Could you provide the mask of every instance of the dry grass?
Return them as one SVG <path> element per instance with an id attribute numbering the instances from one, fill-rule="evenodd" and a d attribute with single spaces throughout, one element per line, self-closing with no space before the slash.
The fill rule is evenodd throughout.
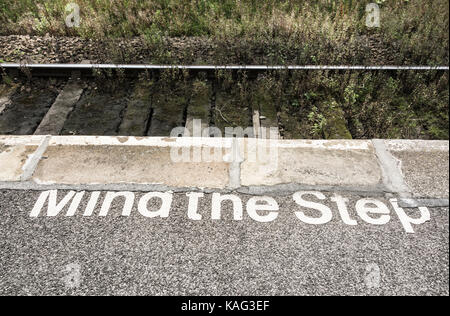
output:
<path id="1" fill-rule="evenodd" d="M 239 40 L 244 39 L 262 46 L 266 45 L 270 47 L 282 45 L 284 50 L 304 46 L 310 62 L 328 60 L 338 60 L 349 54 L 357 55 L 357 48 L 362 37 L 376 35 L 376 46 L 389 49 L 390 45 L 395 45 L 396 56 L 392 57 L 397 63 L 448 64 L 448 28 L 449 17 L 448 0 L 423 1 L 419 0 L 396 0 L 376 1 L 382 3 L 382 23 L 380 29 L 370 30 L 365 27 L 365 4 L 372 1 L 340 0 L 312 0 L 308 1 L 296 0 L 285 1 L 269 0 L 160 0 L 74 0 L 81 8 L 81 26 L 77 28 L 67 28 L 64 21 L 66 15 L 65 6 L 72 0 L 0 0 L 0 35 L 25 34 L 42 35 L 47 33 L 63 36 L 67 35 L 91 38 L 100 38 L 142 36 L 154 43 L 165 37 L 194 36 L 206 36 L 218 40 Z"/>

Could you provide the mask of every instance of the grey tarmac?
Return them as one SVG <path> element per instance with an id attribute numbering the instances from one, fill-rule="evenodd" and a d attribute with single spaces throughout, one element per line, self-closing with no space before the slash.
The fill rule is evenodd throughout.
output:
<path id="1" fill-rule="evenodd" d="M 377 226 L 367 224 L 358 217 L 354 206 L 357 200 L 373 195 L 343 193 L 349 200 L 349 214 L 359 225 L 350 226 L 343 223 L 334 203 L 330 201 L 331 193 L 324 193 L 328 199 L 320 202 L 332 208 L 333 218 L 328 224 L 314 225 L 303 223 L 293 214 L 301 208 L 290 195 L 275 197 L 280 209 L 278 217 L 269 223 L 258 222 L 249 217 L 244 208 L 243 219 L 238 221 L 232 217 L 232 204 L 224 203 L 220 220 L 211 220 L 211 194 L 207 194 L 199 201 L 199 213 L 204 217 L 199 222 L 187 218 L 188 199 L 184 193 L 174 193 L 170 216 L 166 218 L 146 218 L 137 211 L 137 201 L 144 193 L 137 193 L 130 217 L 122 216 L 123 200 L 115 199 L 107 216 L 101 218 L 97 207 L 92 217 L 83 217 L 80 211 L 72 217 L 65 216 L 68 206 L 56 217 L 39 216 L 33 219 L 29 215 L 41 192 L 37 191 L 0 190 L 0 295 L 249 295 L 449 295 L 449 208 L 430 208 L 431 220 L 414 227 L 415 234 L 406 233 L 388 200 L 381 196 L 377 196 L 391 209 L 391 219 L 388 224 Z M 148 208 L 159 208 L 157 200 L 149 200 Z M 252 196 L 239 194 L 244 205 Z M 83 198 L 79 209 L 85 209 L 88 200 Z M 68 192 L 58 191 L 58 201 Z M 412 218 L 418 209 L 407 209 Z"/>

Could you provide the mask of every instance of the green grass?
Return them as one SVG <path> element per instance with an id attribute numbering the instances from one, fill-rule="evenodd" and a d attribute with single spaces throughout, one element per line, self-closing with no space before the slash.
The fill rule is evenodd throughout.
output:
<path id="1" fill-rule="evenodd" d="M 303 47 L 303 59 L 312 62 L 322 62 L 326 59 L 340 60 L 349 59 L 345 54 L 352 54 L 353 61 L 358 61 L 357 49 L 359 37 L 376 35 L 382 47 L 390 48 L 395 42 L 395 53 L 394 59 L 397 63 L 448 64 L 448 28 L 449 17 L 448 0 L 425 1 L 421 0 L 377 0 L 382 10 L 381 28 L 374 30 L 365 28 L 365 5 L 375 0 L 284 0 L 134 0 L 74 0 L 80 6 L 82 19 L 80 28 L 69 28 L 65 26 L 65 6 L 73 0 L 4 0 L 0 1 L 0 34 L 28 34 L 41 35 L 46 34 L 80 36 L 91 38 L 110 38 L 142 36 L 154 42 L 163 37 L 204 36 L 218 40 L 229 39 L 240 40 L 244 39 L 256 46 L 266 45 L 275 48 L 275 54 L 285 50 L 287 55 L 293 50 Z M 278 62 L 283 62 L 284 54 L 278 54 Z M 338 56 L 330 56 L 330 50 L 334 53 L 338 52 Z"/>

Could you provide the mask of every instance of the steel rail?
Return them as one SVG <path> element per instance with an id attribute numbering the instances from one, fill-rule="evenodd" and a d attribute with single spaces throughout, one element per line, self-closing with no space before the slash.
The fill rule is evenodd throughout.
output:
<path id="1" fill-rule="evenodd" d="M 119 69 L 128 70 L 161 70 L 165 69 L 208 70 L 254 70 L 258 71 L 279 70 L 414 70 L 425 71 L 430 70 L 449 71 L 449 66 L 405 66 L 385 65 L 375 66 L 353 65 L 285 65 L 287 66 L 277 65 L 270 66 L 264 65 L 161 65 L 139 64 L 50 64 L 18 63 L 0 63 L 0 68 L 9 69 L 38 69 L 71 70 Z"/>

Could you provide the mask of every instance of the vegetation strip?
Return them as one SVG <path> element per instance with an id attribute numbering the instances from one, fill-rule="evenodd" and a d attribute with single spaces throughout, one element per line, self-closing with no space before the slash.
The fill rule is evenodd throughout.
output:
<path id="1" fill-rule="evenodd" d="M 437 65 L 448 64 L 448 49 L 449 11 L 448 0 L 436 0 L 432 1 L 410 0 L 365 1 L 347 0 L 282 1 L 274 0 L 261 1 L 249 0 L 150 0 L 106 1 L 80 0 L 74 1 L 79 7 L 80 27 L 68 27 L 67 19 L 75 13 L 67 8 L 67 0 L 3 0 L 0 4 L 0 35 L 17 37 L 21 41 L 20 36 L 39 36 L 37 42 L 45 49 L 36 55 L 36 50 L 28 51 L 33 40 L 26 39 L 23 48 L 9 38 L 5 41 L 6 50 L 0 49 L 0 58 L 9 61 L 35 56 L 47 58 L 50 51 L 60 59 L 70 59 L 79 54 L 97 56 L 110 62 L 126 63 L 146 59 L 153 64 L 194 64 L 198 58 L 202 64 L 216 63 L 221 64 L 360 64 Z M 367 26 L 366 4 L 378 3 L 381 18 L 379 27 Z M 68 46 L 74 48 L 65 55 L 59 48 Z"/>

